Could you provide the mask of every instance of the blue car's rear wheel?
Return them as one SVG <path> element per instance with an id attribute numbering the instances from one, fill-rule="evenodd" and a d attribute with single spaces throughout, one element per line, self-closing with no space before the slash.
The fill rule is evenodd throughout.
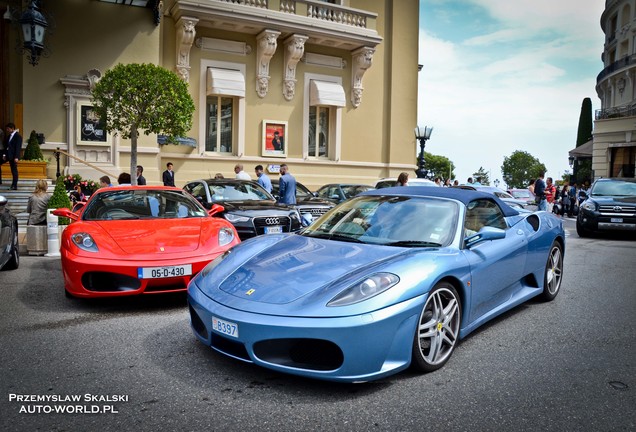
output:
<path id="1" fill-rule="evenodd" d="M 442 367 L 448 360 L 452 354 L 458 341 L 461 318 L 461 306 L 457 292 L 451 284 L 444 282 L 440 282 L 432 290 L 420 315 L 412 347 L 412 363 L 415 368 L 424 372 L 434 371 Z"/>
<path id="2" fill-rule="evenodd" d="M 551 247 L 546 266 L 544 278 L 544 288 L 541 297 L 544 301 L 551 301 L 556 297 L 559 291 L 562 279 L 563 269 L 563 256 L 561 244 L 555 241 Z"/>

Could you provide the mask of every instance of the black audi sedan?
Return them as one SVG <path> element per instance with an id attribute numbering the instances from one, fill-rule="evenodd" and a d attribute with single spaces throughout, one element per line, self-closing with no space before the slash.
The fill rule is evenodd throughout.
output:
<path id="1" fill-rule="evenodd" d="M 254 181 L 231 179 L 204 179 L 188 182 L 183 189 L 188 192 L 205 207 L 209 209 L 215 204 L 223 206 L 225 210 L 218 214 L 233 224 L 241 239 L 243 240 L 263 234 L 271 234 L 287 232 L 295 232 L 301 229 L 301 222 L 299 213 L 293 206 L 277 203 L 274 197 Z"/>
<path id="2" fill-rule="evenodd" d="M 581 237 L 587 237 L 594 233 L 614 231 L 624 231 L 636 233 L 636 178 L 602 178 L 596 180 L 590 189 L 588 197 L 580 206 L 576 224 L 577 233 Z"/>
<path id="3" fill-rule="evenodd" d="M 321 216 L 335 206 L 335 202 L 318 197 L 301 183 L 297 182 L 296 185 L 296 208 L 299 212 L 303 220 L 314 220 Z M 271 179 L 273 189 L 272 192 L 275 198 L 279 197 L 279 179 Z M 307 215 L 312 216 L 308 219 L 307 219 Z"/>
<path id="4" fill-rule="evenodd" d="M 18 269 L 19 265 L 18 223 L 16 218 L 7 207 L 8 201 L 4 196 L 0 196 L 0 269 L 5 270 L 9 270 Z"/>

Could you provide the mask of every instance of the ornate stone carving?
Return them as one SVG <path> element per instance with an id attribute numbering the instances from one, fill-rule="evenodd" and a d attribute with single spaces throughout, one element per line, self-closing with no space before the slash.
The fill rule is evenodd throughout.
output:
<path id="1" fill-rule="evenodd" d="M 97 69 L 90 69 L 87 74 L 87 78 L 89 83 L 89 87 L 91 91 L 93 90 L 95 86 L 101 78 L 102 76 L 101 72 Z"/>
<path id="2" fill-rule="evenodd" d="M 278 31 L 265 29 L 257 37 L 257 83 L 256 90 L 259 97 L 264 98 L 268 91 L 269 77 L 269 63 L 275 52 L 277 47 L 277 38 L 281 33 Z"/>
<path id="3" fill-rule="evenodd" d="M 285 40 L 284 77 L 283 93 L 286 100 L 290 102 L 293 98 L 295 93 L 295 85 L 297 80 L 295 79 L 297 62 L 302 58 L 304 51 L 304 44 L 308 38 L 307 36 L 294 34 L 289 37 Z"/>
<path id="4" fill-rule="evenodd" d="M 176 46 L 177 52 L 176 71 L 183 80 L 187 81 L 189 78 L 190 63 L 189 62 L 190 51 L 195 38 L 196 32 L 195 27 L 199 20 L 197 18 L 187 17 L 181 17 L 176 24 L 176 34 L 177 42 Z"/>
<path id="5" fill-rule="evenodd" d="M 363 87 L 362 82 L 365 72 L 371 67 L 373 55 L 375 52 L 375 48 L 367 47 L 362 47 L 352 52 L 352 80 L 351 99 L 352 105 L 356 108 L 360 105 L 362 97 Z"/>

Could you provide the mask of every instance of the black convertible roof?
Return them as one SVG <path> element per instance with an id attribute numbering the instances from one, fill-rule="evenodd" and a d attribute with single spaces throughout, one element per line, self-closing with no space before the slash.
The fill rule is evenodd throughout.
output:
<path id="1" fill-rule="evenodd" d="M 433 186 L 407 186 L 405 187 L 395 187 L 372 190 L 365 192 L 359 195 L 393 195 L 410 196 L 433 197 L 437 197 L 453 199 L 461 202 L 466 205 L 476 199 L 489 199 L 497 203 L 502 210 L 505 216 L 514 216 L 520 213 L 509 206 L 503 201 L 494 195 L 489 193 L 472 190 L 468 190 L 459 188 L 439 187 Z"/>

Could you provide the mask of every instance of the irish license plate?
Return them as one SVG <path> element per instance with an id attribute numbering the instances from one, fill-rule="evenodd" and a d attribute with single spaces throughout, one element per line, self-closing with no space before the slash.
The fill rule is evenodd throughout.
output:
<path id="1" fill-rule="evenodd" d="M 611 218 L 611 222 L 614 223 L 623 223 L 623 218 Z"/>
<path id="2" fill-rule="evenodd" d="M 185 264 L 187 265 L 173 266 L 149 267 L 142 268 L 138 268 L 138 279 L 152 279 L 165 278 L 187 276 L 192 274 L 192 264 Z"/>
<path id="3" fill-rule="evenodd" d="M 220 333 L 231 337 L 238 338 L 239 336 L 239 332 L 238 325 L 232 322 L 223 320 L 213 316 L 212 318 L 213 330 Z"/>
<path id="4" fill-rule="evenodd" d="M 280 226 L 273 226 L 271 227 L 265 227 L 264 231 L 266 235 L 267 234 L 276 234 L 281 233 L 283 232 L 282 228 L 284 227 Z"/>

